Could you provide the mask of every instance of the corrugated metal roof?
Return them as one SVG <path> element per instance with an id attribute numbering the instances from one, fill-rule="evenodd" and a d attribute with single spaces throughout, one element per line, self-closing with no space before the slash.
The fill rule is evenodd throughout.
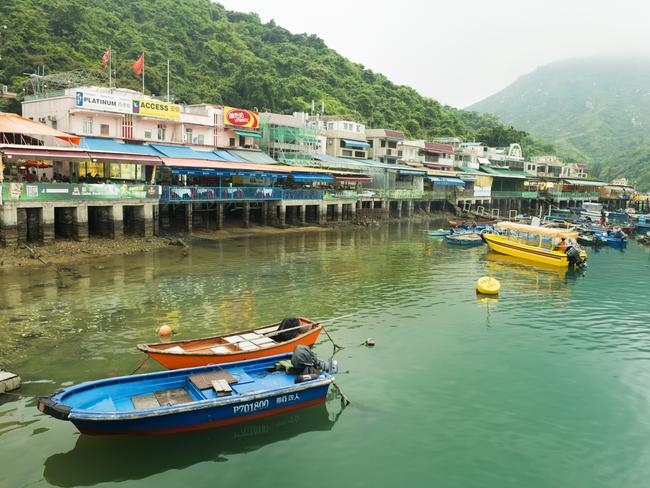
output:
<path id="1" fill-rule="evenodd" d="M 424 148 L 426 151 L 438 154 L 454 154 L 454 149 L 452 145 L 447 144 L 433 143 L 426 141 L 424 143 Z"/>
<path id="2" fill-rule="evenodd" d="M 109 152 L 144 155 L 160 156 L 159 152 L 149 145 L 127 143 L 123 143 L 111 138 L 103 138 L 85 137 L 81 139 L 79 147 L 93 151 L 104 152 Z"/>
<path id="3" fill-rule="evenodd" d="M 237 158 L 246 162 L 266 164 L 277 164 L 279 163 L 268 155 L 268 154 L 261 151 L 228 150 L 228 152 Z"/>

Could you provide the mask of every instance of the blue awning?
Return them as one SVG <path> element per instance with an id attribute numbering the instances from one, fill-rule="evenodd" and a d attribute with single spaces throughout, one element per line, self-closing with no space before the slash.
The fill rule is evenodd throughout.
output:
<path id="1" fill-rule="evenodd" d="M 290 175 L 294 178 L 294 180 L 298 182 L 334 182 L 334 178 L 328 174 L 321 174 L 299 173 L 294 173 Z M 278 175 L 278 178 L 285 178 L 289 175 Z"/>
<path id="2" fill-rule="evenodd" d="M 458 178 L 453 177 L 435 176 L 430 176 L 429 179 L 434 185 L 449 186 L 465 186 L 465 182 Z"/>
<path id="3" fill-rule="evenodd" d="M 423 171 L 411 170 L 401 170 L 400 168 L 399 173 L 401 175 L 418 175 L 422 176 L 424 173 Z"/>
<path id="4" fill-rule="evenodd" d="M 182 175 L 197 176 L 220 177 L 230 177 L 235 176 L 261 178 L 276 178 L 280 175 L 271 173 L 241 170 L 204 168 L 182 168 L 172 167 L 171 169 L 173 174 Z"/>
<path id="5" fill-rule="evenodd" d="M 354 148 L 364 149 L 370 147 L 370 144 L 366 142 L 362 141 L 350 140 L 346 139 L 342 139 L 345 145 L 345 147 Z"/>
<path id="6" fill-rule="evenodd" d="M 150 147 L 154 148 L 165 157 L 174 158 L 193 159 L 197 159 L 217 161 L 223 161 L 223 159 L 219 157 L 212 151 L 203 151 L 195 150 L 190 147 L 184 146 L 174 146 L 154 144 Z"/>
<path id="7" fill-rule="evenodd" d="M 221 160 L 229 162 L 244 162 L 246 161 L 234 155 L 230 152 L 226 150 L 214 150 L 213 153 Z"/>
<path id="8" fill-rule="evenodd" d="M 149 145 L 122 143 L 110 138 L 105 138 L 83 137 L 80 142 L 79 148 L 85 149 L 98 152 L 111 152 L 127 154 L 132 154 L 158 156 L 160 155 L 153 147 Z"/>

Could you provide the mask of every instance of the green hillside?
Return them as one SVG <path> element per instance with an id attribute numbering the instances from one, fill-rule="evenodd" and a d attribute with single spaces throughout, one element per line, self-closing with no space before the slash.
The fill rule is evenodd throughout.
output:
<path id="1" fill-rule="evenodd" d="M 570 60 L 546 65 L 519 79 L 498 93 L 468 108 L 495 115 L 503 120 L 551 142 L 562 152 L 594 163 L 594 167 L 603 177 L 630 176 L 646 189 L 650 188 L 650 168 L 647 163 L 650 159 L 650 58 L 600 58 Z"/>
<path id="2" fill-rule="evenodd" d="M 353 117 L 373 127 L 399 128 L 414 137 L 459 136 L 470 138 L 479 137 L 486 143 L 522 142 L 526 151 L 537 152 L 544 150 L 524 133 L 505 126 L 494 117 L 459 111 L 422 96 L 409 87 L 395 85 L 386 78 L 346 59 L 327 47 L 319 37 L 306 34 L 293 34 L 271 22 L 263 24 L 256 15 L 230 12 L 208 0 L 71 0 L 3 0 L 0 4 L 0 24 L 5 23 L 9 28 L 0 33 L 0 81 L 10 84 L 15 91 L 22 92 L 25 72 L 33 72 L 37 65 L 45 65 L 47 73 L 84 68 L 102 71 L 101 56 L 108 45 L 112 46 L 118 86 L 139 89 L 139 79 L 134 75 L 131 65 L 143 50 L 146 54 L 146 88 L 149 93 L 161 94 L 166 92 L 166 59 L 172 59 L 171 92 L 178 101 L 187 103 L 210 102 L 281 112 L 304 111 L 309 109 L 312 100 L 325 102 L 326 113 Z M 20 110 L 16 102 L 3 108 Z"/>

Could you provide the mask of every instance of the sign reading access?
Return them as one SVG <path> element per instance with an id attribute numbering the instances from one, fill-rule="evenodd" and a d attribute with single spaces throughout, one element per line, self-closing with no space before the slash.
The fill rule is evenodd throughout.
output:
<path id="1" fill-rule="evenodd" d="M 154 117 L 172 120 L 180 120 L 180 105 L 153 100 L 133 99 L 132 104 L 132 113 L 137 115 Z"/>
<path id="2" fill-rule="evenodd" d="M 259 112 L 229 107 L 224 107 L 224 125 L 228 125 L 238 127 L 258 129 L 259 127 Z"/>

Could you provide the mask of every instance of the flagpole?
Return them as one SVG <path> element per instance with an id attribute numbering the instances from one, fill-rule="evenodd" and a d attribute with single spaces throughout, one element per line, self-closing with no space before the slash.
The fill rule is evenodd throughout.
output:
<path id="1" fill-rule="evenodd" d="M 170 61 L 168 58 L 167 63 L 167 101 L 169 104 L 170 100 Z"/>
<path id="2" fill-rule="evenodd" d="M 109 47 L 109 90 L 112 90 L 112 50 L 110 44 Z"/>
<path id="3" fill-rule="evenodd" d="M 145 62 L 144 53 L 142 53 L 142 93 L 143 97 L 145 93 Z"/>

